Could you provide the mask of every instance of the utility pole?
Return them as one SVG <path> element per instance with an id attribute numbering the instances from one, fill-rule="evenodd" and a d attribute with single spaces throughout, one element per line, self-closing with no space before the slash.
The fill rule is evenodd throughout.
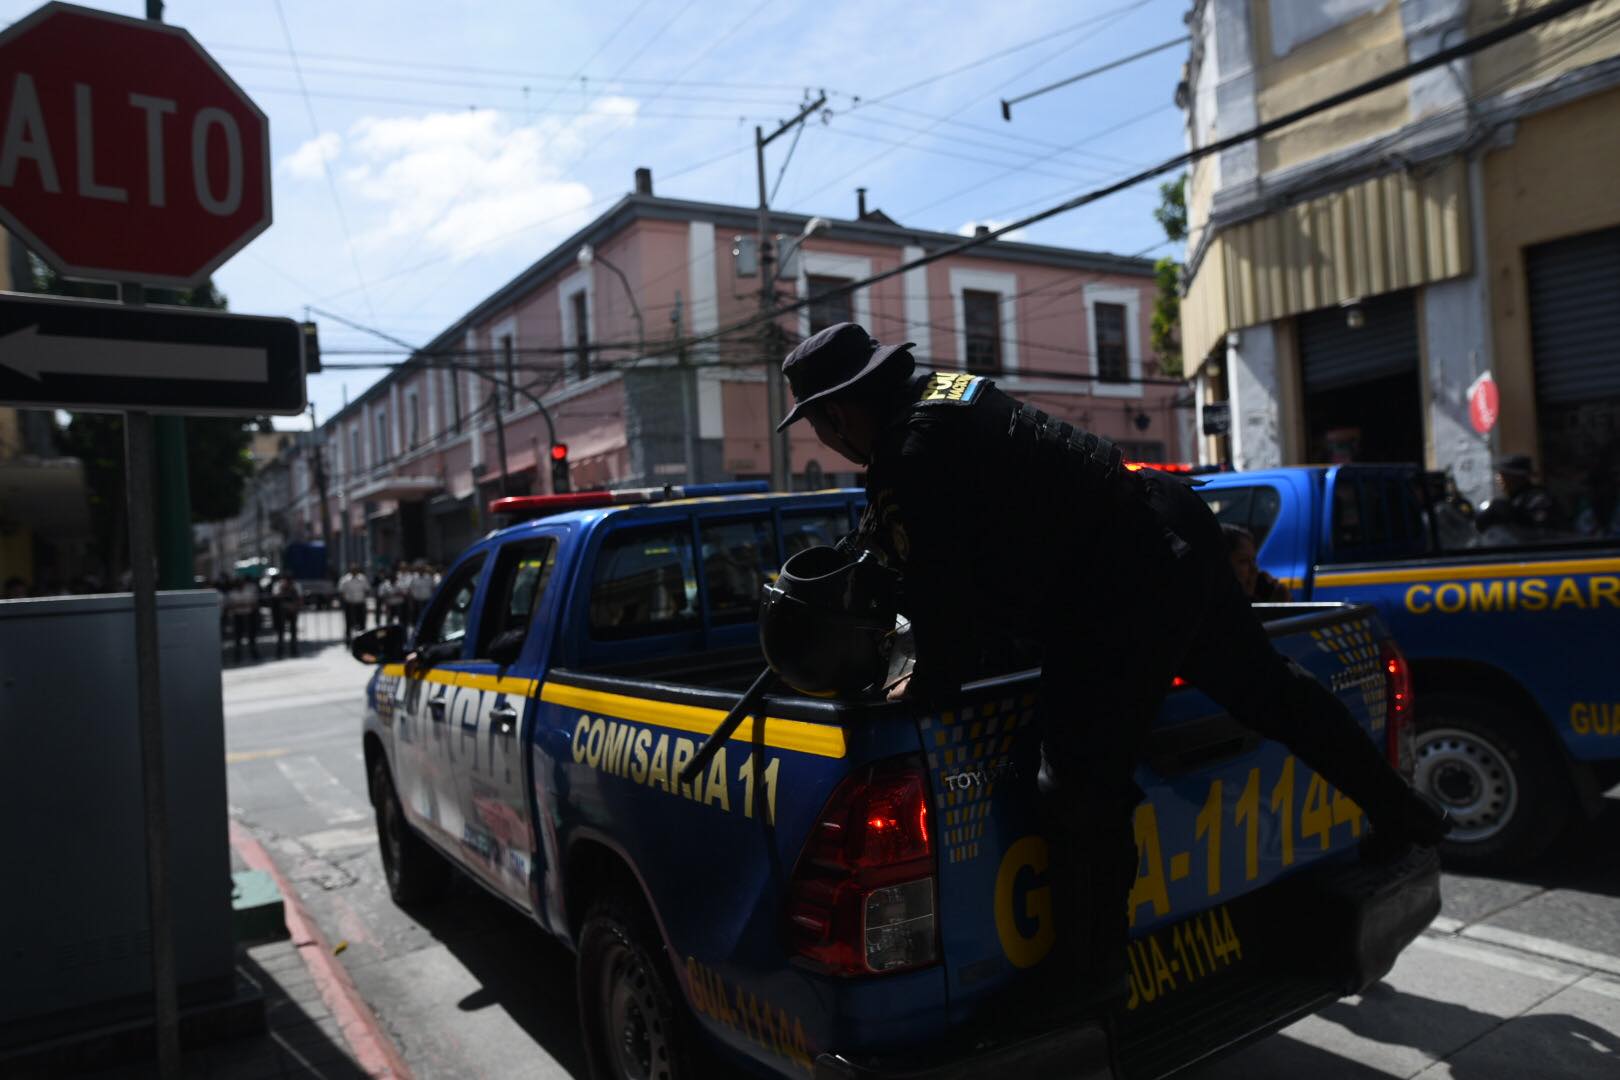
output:
<path id="1" fill-rule="evenodd" d="M 328 575 L 336 576 L 336 555 L 331 545 L 327 482 L 324 466 L 324 447 L 316 422 L 315 403 L 310 401 L 309 412 L 312 426 L 313 476 L 317 488 L 320 519 L 320 534 L 328 562 Z"/>
<path id="2" fill-rule="evenodd" d="M 757 250 L 761 281 L 760 298 L 760 313 L 768 313 L 775 305 L 775 282 L 774 261 L 770 246 L 769 213 L 765 164 L 765 149 L 769 144 L 801 123 L 826 104 L 824 91 L 792 119 L 783 123 L 767 137 L 758 125 L 755 130 L 757 179 L 759 204 Z M 786 413 L 786 386 L 772 353 L 773 331 L 778 325 L 774 319 L 764 323 L 761 350 L 766 360 L 767 407 L 772 489 L 785 492 L 791 489 L 791 466 L 787 433 L 775 431 Z"/>

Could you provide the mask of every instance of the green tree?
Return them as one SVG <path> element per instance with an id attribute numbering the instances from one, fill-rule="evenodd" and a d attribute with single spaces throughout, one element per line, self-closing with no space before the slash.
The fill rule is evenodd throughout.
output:
<path id="1" fill-rule="evenodd" d="M 1155 277 L 1158 290 L 1151 321 L 1151 346 L 1163 374 L 1179 377 L 1183 374 L 1181 347 L 1179 336 L 1180 280 L 1181 266 L 1174 258 L 1164 257 L 1155 262 Z M 1185 202 L 1186 173 L 1174 180 L 1160 185 L 1161 203 L 1154 211 L 1154 216 L 1171 242 L 1184 242 L 1187 235 L 1187 212 Z"/>
<path id="2" fill-rule="evenodd" d="M 63 450 L 83 461 L 95 546 L 110 576 L 126 566 L 126 519 L 123 416 L 119 413 L 73 412 L 61 434 Z M 252 431 L 260 422 L 235 418 L 187 417 L 185 422 L 192 521 L 199 522 L 230 518 L 241 510 L 245 482 L 253 474 L 248 449 Z M 83 298 L 116 299 L 116 288 L 110 284 L 64 280 L 36 258 L 32 262 L 34 292 Z M 209 279 L 195 289 L 147 289 L 146 298 L 150 303 L 226 310 L 227 299 Z"/>

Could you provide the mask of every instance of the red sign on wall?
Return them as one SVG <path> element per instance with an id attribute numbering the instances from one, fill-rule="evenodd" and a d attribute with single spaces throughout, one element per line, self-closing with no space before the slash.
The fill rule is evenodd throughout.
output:
<path id="1" fill-rule="evenodd" d="M 68 275 L 186 286 L 201 280 L 271 224 L 268 119 L 184 29 L 52 2 L 0 34 L 0 221 L 59 271 Z"/>
<path id="2" fill-rule="evenodd" d="M 1489 433 L 1494 427 L 1499 416 L 1499 392 L 1492 376 L 1488 372 L 1479 376 L 1470 386 L 1468 392 L 1469 411 L 1471 423 L 1476 432 L 1482 435 Z"/>

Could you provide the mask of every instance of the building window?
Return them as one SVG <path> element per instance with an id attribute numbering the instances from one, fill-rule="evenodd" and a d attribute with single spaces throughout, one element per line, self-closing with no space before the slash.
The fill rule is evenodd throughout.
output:
<path id="1" fill-rule="evenodd" d="M 1096 369 L 1100 381 L 1119 383 L 1127 382 L 1129 378 L 1129 368 L 1126 326 L 1126 307 L 1121 304 L 1097 302 L 1093 306 L 1096 329 Z"/>
<path id="2" fill-rule="evenodd" d="M 962 304 L 965 332 L 965 368 L 970 371 L 996 373 L 1002 370 L 1001 339 L 1000 294 L 988 291 L 967 289 L 962 291 Z"/>
<path id="3" fill-rule="evenodd" d="M 362 441 L 360 426 L 357 424 L 350 429 L 350 449 L 349 472 L 351 476 L 356 475 L 361 471 Z"/>
<path id="4" fill-rule="evenodd" d="M 421 443 L 420 405 L 418 392 L 413 389 L 407 392 L 407 415 L 406 419 L 408 442 L 408 446 L 413 449 Z"/>
<path id="5" fill-rule="evenodd" d="M 808 306 L 811 334 L 840 323 L 852 321 L 852 292 L 845 292 L 830 296 L 821 296 L 821 294 L 849 285 L 852 279 L 831 276 L 809 275 L 806 279 L 806 295 L 813 298 Z"/>
<path id="6" fill-rule="evenodd" d="M 575 352 L 573 358 L 574 376 L 579 379 L 588 378 L 591 366 L 589 347 L 589 316 L 588 297 L 586 291 L 580 290 L 572 295 L 570 299 L 573 322 Z"/>
<path id="7" fill-rule="evenodd" d="M 509 411 L 515 407 L 516 394 L 515 390 L 517 374 L 515 367 L 514 342 L 511 334 L 503 334 L 500 339 L 500 351 L 505 382 L 505 408 Z"/>
<path id="8" fill-rule="evenodd" d="M 385 408 L 379 408 L 375 415 L 375 446 L 374 463 L 379 464 L 386 462 L 390 459 L 388 416 Z"/>

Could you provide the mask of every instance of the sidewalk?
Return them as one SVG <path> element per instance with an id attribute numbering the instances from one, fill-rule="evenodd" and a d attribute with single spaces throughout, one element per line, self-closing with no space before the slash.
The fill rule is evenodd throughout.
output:
<path id="1" fill-rule="evenodd" d="M 306 1080 L 360 1080 L 382 1078 L 412 1080 L 402 1058 L 354 987 L 330 943 L 306 913 L 301 902 L 256 840 L 244 830 L 232 825 L 232 871 L 263 870 L 276 879 L 284 904 L 287 938 L 238 949 L 236 970 L 258 987 L 264 996 L 265 1030 L 261 1034 L 185 1047 L 182 1056 L 182 1076 L 189 1080 Z M 156 1064 L 149 1060 L 78 1074 L 100 1080 L 146 1080 L 157 1076 Z M 28 1080 L 53 1074 L 46 1072 L 20 1074 Z"/>

